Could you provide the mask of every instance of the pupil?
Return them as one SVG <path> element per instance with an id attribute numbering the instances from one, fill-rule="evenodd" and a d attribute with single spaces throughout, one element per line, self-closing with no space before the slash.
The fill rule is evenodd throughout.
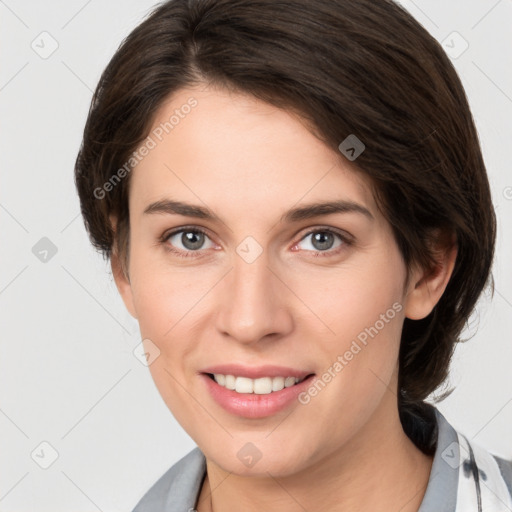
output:
<path id="1" fill-rule="evenodd" d="M 333 241 L 333 233 L 319 232 L 313 235 L 313 245 L 319 250 L 323 250 L 331 248 Z"/>
<path id="2" fill-rule="evenodd" d="M 200 248 L 203 242 L 203 238 L 204 238 L 203 234 L 198 232 L 191 231 L 183 233 L 182 238 L 182 242 L 185 247 L 192 250 Z M 194 237 L 198 237 L 198 241 L 193 242 Z"/>

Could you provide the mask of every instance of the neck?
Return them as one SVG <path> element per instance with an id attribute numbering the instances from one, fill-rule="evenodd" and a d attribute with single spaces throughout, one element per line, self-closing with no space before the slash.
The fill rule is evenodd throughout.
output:
<path id="1" fill-rule="evenodd" d="M 207 474 L 200 494 L 197 508 L 197 512 L 235 512 L 241 509 L 249 512 L 263 510 L 270 512 L 302 512 L 307 509 L 319 512 L 378 511 L 418 512 L 427 487 L 433 460 L 433 456 L 428 456 L 418 449 L 405 433 L 401 425 L 396 404 L 383 404 L 350 442 L 336 450 L 319 462 L 298 473 L 281 478 L 240 476 L 225 471 L 207 458 Z M 390 406 L 394 414 L 389 414 Z"/>

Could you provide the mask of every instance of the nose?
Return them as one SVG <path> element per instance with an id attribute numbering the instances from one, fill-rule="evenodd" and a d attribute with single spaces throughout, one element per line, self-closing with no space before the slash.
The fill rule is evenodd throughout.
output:
<path id="1" fill-rule="evenodd" d="M 291 332 L 293 328 L 293 318 L 289 302 L 292 294 L 276 271 L 269 266 L 267 253 L 263 252 L 255 261 L 248 262 L 238 255 L 234 254 L 233 267 L 224 278 L 215 298 L 217 311 L 216 320 L 217 328 L 224 336 L 228 336 L 244 344 L 255 344 L 264 339 L 275 340 Z"/>

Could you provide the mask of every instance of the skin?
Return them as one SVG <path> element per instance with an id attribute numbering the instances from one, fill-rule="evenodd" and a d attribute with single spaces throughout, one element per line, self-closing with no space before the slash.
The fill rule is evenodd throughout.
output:
<path id="1" fill-rule="evenodd" d="M 129 197 L 130 241 L 128 276 L 123 273 L 120 256 L 113 254 L 112 268 L 116 283 L 128 310 L 139 322 L 142 337 L 157 346 L 161 353 L 149 367 L 158 390 L 170 411 L 207 457 L 207 472 L 197 506 L 198 511 L 272 511 L 417 511 L 424 496 L 433 460 L 422 453 L 405 435 L 398 416 L 397 395 L 398 356 L 403 318 L 419 319 L 428 315 L 443 293 L 453 269 L 455 249 L 441 252 L 438 267 L 431 272 L 414 267 L 407 282 L 407 271 L 389 225 L 376 206 L 368 179 L 352 167 L 350 162 L 315 137 L 298 117 L 253 98 L 211 87 L 199 86 L 178 91 L 162 105 L 154 120 L 155 128 L 192 96 L 199 103 L 132 171 Z M 306 406 L 299 403 L 264 419 L 245 419 L 227 412 L 210 397 L 198 373 L 208 365 L 237 362 L 252 366 L 275 364 L 304 369 L 321 376 L 366 328 L 372 326 L 395 302 L 403 307 Z M 372 219 L 358 212 L 328 214 L 296 222 L 280 222 L 281 216 L 291 208 L 314 202 L 340 199 L 355 202 L 370 210 Z M 210 208 L 221 220 L 208 220 L 167 213 L 143 213 L 147 205 L 166 198 Z M 199 227 L 208 232 L 199 250 L 183 245 L 182 232 L 165 241 L 159 241 L 164 233 L 183 226 Z M 324 249 L 307 233 L 313 228 L 323 233 L 326 228 L 350 235 L 351 245 L 334 235 L 331 248 Z M 256 240 L 263 252 L 250 264 L 235 251 L 248 235 Z M 236 454 L 249 441 L 263 454 L 254 467 L 245 467 Z M 167 245 L 190 256 L 182 257 L 165 249 Z"/>

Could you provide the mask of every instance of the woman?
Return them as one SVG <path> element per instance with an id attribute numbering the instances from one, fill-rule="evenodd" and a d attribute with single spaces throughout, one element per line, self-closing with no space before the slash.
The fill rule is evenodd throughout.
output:
<path id="1" fill-rule="evenodd" d="M 374 510 L 412 512 L 511 510 L 512 462 L 491 454 L 455 430 L 426 398 L 445 381 L 455 344 L 490 276 L 496 229 L 487 176 L 470 110 L 459 77 L 438 43 L 404 10 L 391 1 L 297 0 L 174 0 L 161 5 L 127 37 L 103 73 L 92 102 L 75 170 L 83 217 L 93 244 L 111 261 L 114 278 L 128 311 L 138 320 L 150 371 L 163 400 L 197 445 L 147 492 L 134 511 L 313 510 L 317 511 Z"/>

